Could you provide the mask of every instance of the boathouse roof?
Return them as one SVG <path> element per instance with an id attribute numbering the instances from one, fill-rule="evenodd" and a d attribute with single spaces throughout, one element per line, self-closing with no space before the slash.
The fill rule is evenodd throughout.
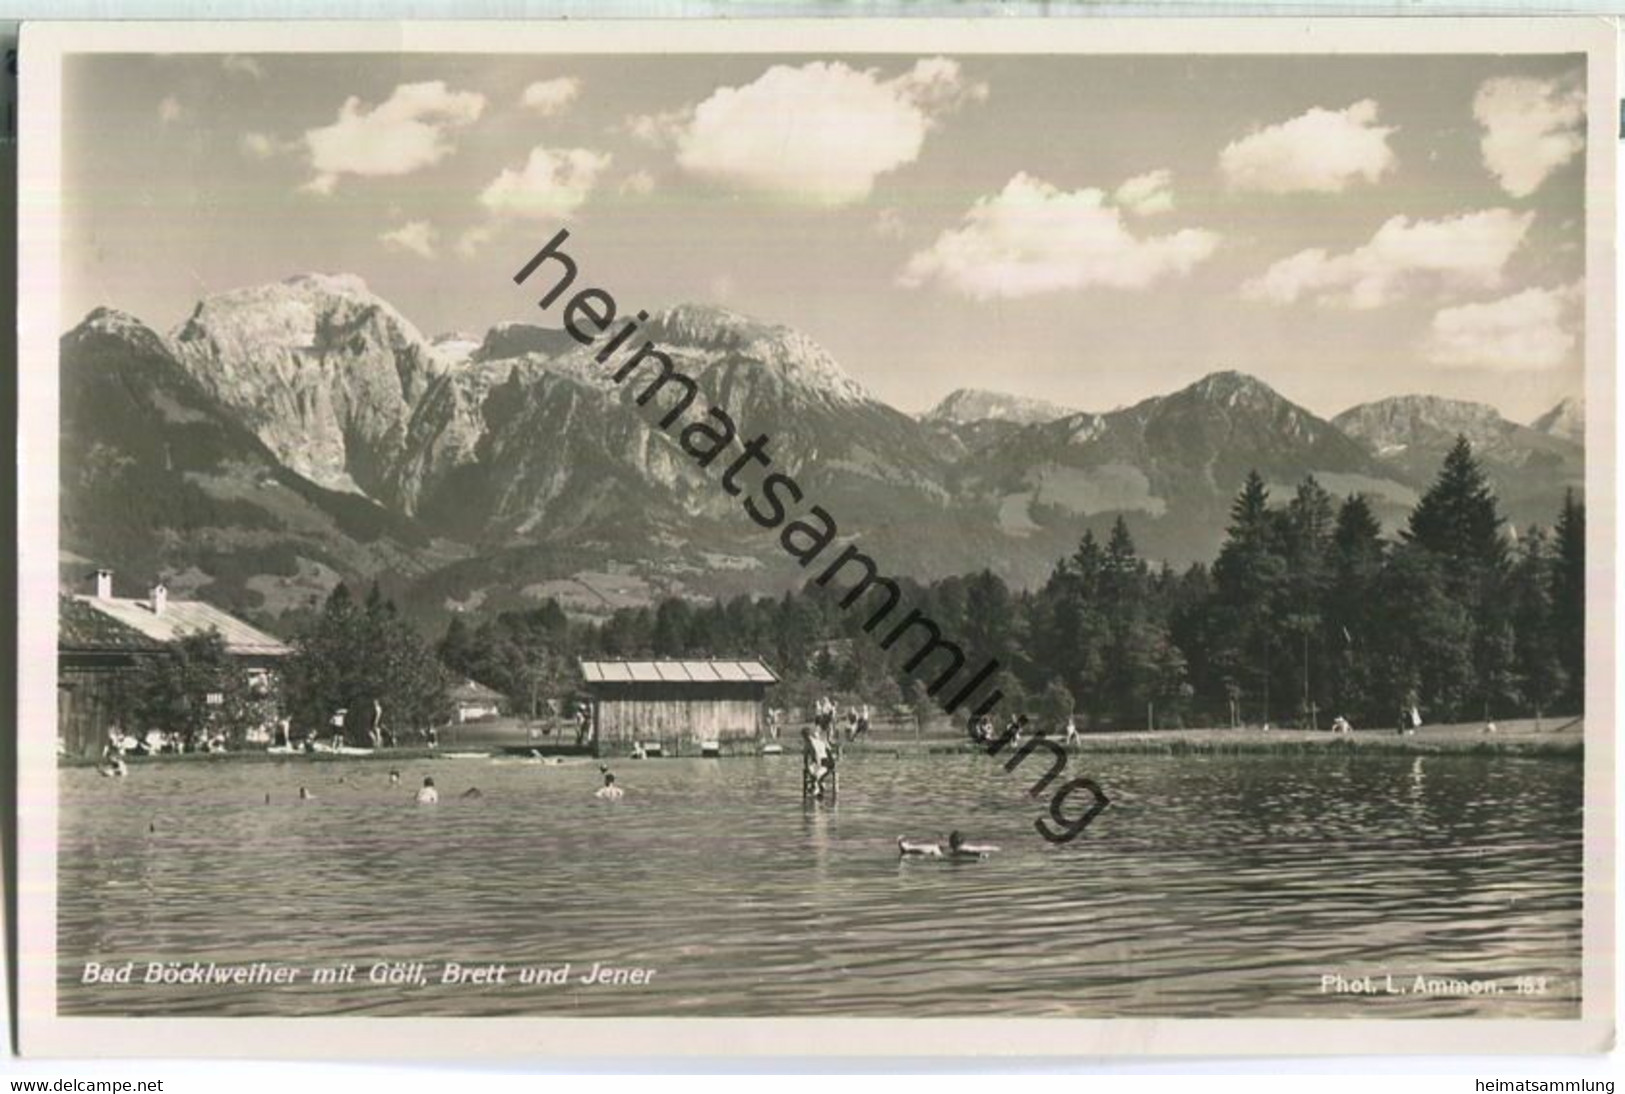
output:
<path id="1" fill-rule="evenodd" d="M 770 684 L 778 682 L 776 674 L 758 659 L 732 660 L 581 660 L 580 665 L 584 680 L 588 683 L 748 683 Z"/>

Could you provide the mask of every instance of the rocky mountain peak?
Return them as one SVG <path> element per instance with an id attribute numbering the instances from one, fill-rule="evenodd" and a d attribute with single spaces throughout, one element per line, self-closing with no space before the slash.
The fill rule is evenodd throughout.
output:
<path id="1" fill-rule="evenodd" d="M 1220 370 L 1208 374 L 1169 398 L 1174 399 L 1183 398 L 1203 400 L 1229 406 L 1237 406 L 1248 403 L 1257 404 L 1270 404 L 1286 401 L 1272 387 L 1252 375 L 1234 370 Z"/>
<path id="2" fill-rule="evenodd" d="M 981 421 L 1001 421 L 1024 425 L 1052 421 L 1078 413 L 1076 409 L 1061 406 L 1044 400 L 975 388 L 961 388 L 952 392 L 927 411 L 917 416 L 924 422 L 963 425 Z"/>
<path id="3" fill-rule="evenodd" d="M 534 354 L 549 357 L 560 355 L 581 347 L 565 330 L 543 327 L 536 324 L 513 321 L 506 321 L 497 324 L 488 331 L 472 359 L 480 362 L 503 360 Z"/>
<path id="4" fill-rule="evenodd" d="M 1431 445 L 1452 441 L 1456 435 L 1465 435 L 1476 448 L 1486 448 L 1499 442 L 1512 426 L 1495 408 L 1486 404 L 1431 395 L 1415 394 L 1388 398 L 1350 408 L 1334 418 L 1334 424 L 1352 436 L 1364 441 L 1380 453 L 1399 451 L 1410 445 L 1421 443 Z"/>
<path id="5" fill-rule="evenodd" d="M 415 326 L 391 305 L 370 293 L 361 278 L 345 274 L 306 273 L 268 284 L 231 290 L 204 298 L 170 338 L 179 362 L 220 402 L 232 410 L 289 468 L 329 489 L 366 493 L 385 501 L 386 470 L 398 456 L 413 408 L 445 365 Z"/>
<path id="6" fill-rule="evenodd" d="M 847 402 L 873 402 L 871 394 L 836 363 L 832 356 L 812 338 L 787 326 L 762 323 L 721 307 L 686 303 L 658 312 L 642 326 L 644 336 L 666 348 L 689 351 L 702 357 L 730 358 L 745 364 L 756 363 L 770 368 L 780 379 L 831 400 Z"/>
<path id="7" fill-rule="evenodd" d="M 281 283 L 291 287 L 339 295 L 372 296 L 371 292 L 363 278 L 356 274 L 338 273 L 307 272 L 286 277 Z"/>
<path id="8" fill-rule="evenodd" d="M 1532 428 L 1542 433 L 1583 444 L 1585 428 L 1585 409 L 1583 399 L 1568 396 L 1530 424 Z"/>
<path id="9" fill-rule="evenodd" d="M 168 352 L 163 337 L 133 315 L 117 309 L 108 307 L 98 307 L 89 312 L 82 322 L 65 336 L 65 340 L 78 340 L 100 337 L 117 339 L 146 352 L 160 351 Z"/>

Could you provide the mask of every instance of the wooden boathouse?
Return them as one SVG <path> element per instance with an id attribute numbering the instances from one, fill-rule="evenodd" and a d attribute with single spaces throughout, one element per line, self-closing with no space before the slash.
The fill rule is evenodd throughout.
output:
<path id="1" fill-rule="evenodd" d="M 707 741 L 723 742 L 759 739 L 764 733 L 766 692 L 779 678 L 760 659 L 742 660 L 672 660 L 580 661 L 583 683 L 591 699 L 592 738 L 600 751 L 617 752 L 629 749 L 633 742 L 659 742 L 672 749 Z"/>

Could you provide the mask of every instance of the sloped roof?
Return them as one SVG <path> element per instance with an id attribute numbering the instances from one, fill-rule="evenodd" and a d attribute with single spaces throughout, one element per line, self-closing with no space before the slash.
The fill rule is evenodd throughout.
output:
<path id="1" fill-rule="evenodd" d="M 229 614 L 201 601 L 168 599 L 161 614 L 155 613 L 151 600 L 127 598 L 101 598 L 81 594 L 74 598 L 76 602 L 160 643 L 170 643 L 188 634 L 217 630 L 230 654 L 242 655 L 285 656 L 293 651 L 278 639 Z"/>
<path id="2" fill-rule="evenodd" d="M 498 701 L 506 698 L 501 693 L 489 687 L 471 679 L 466 679 L 450 689 L 450 696 L 453 701 L 473 702 L 483 702 Z"/>
<path id="3" fill-rule="evenodd" d="M 776 683 L 779 679 L 761 660 L 692 660 L 580 661 L 583 678 L 589 683 Z"/>
<path id="4" fill-rule="evenodd" d="M 58 648 L 65 651 L 137 653 L 162 651 L 163 644 L 72 597 L 59 595 L 58 618 Z"/>

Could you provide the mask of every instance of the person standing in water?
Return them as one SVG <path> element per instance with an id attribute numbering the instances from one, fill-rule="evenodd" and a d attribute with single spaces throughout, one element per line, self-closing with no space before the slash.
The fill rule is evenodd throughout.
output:
<path id="1" fill-rule="evenodd" d="M 833 796 L 835 790 L 836 754 L 824 730 L 818 726 L 803 729 L 804 750 L 803 754 L 804 764 L 803 793 L 806 798 L 822 800 Z"/>
<path id="2" fill-rule="evenodd" d="M 431 804 L 437 804 L 439 800 L 439 795 L 432 777 L 425 777 L 422 786 L 417 792 L 415 800 L 418 805 Z"/>
<path id="3" fill-rule="evenodd" d="M 595 797 L 606 800 L 620 800 L 624 794 L 623 790 L 615 784 L 615 775 L 610 772 L 604 772 L 604 785 L 595 792 Z"/>

